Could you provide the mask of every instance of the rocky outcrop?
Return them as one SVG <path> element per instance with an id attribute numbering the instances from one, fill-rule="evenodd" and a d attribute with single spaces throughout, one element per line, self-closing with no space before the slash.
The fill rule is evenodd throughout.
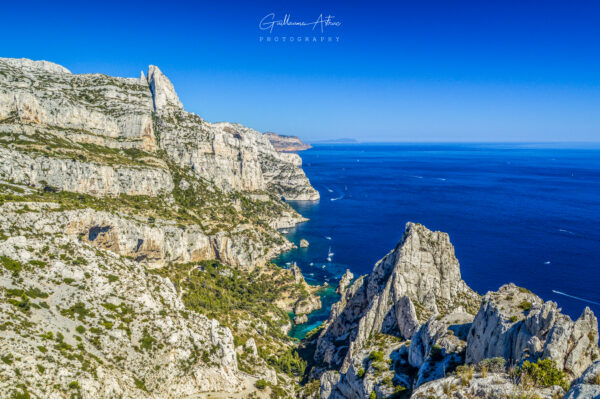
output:
<path id="1" fill-rule="evenodd" d="M 312 148 L 311 144 L 305 143 L 300 139 L 296 136 L 291 136 L 281 135 L 271 132 L 265 132 L 264 134 L 269 140 L 277 152 L 296 152 L 306 150 Z"/>
<path id="2" fill-rule="evenodd" d="M 301 317 L 307 315 L 316 310 L 321 309 L 322 305 L 321 298 L 315 293 L 322 288 L 319 286 L 311 286 L 307 284 L 298 266 L 294 263 L 290 268 L 296 284 L 300 285 L 309 295 L 296 301 L 292 306 L 293 313 L 297 316 L 295 320 L 297 325 L 308 321 L 307 317 Z"/>
<path id="3" fill-rule="evenodd" d="M 600 361 L 593 364 L 583 373 L 581 377 L 574 381 L 564 399 L 595 399 L 600 398 Z"/>
<path id="4" fill-rule="evenodd" d="M 370 398 L 373 393 L 380 398 L 394 397 L 410 388 L 411 384 L 411 379 L 408 374 L 407 352 L 407 344 L 392 336 L 375 335 L 368 344 L 356 353 L 347 372 L 343 374 L 333 370 L 325 371 L 320 377 L 320 398 L 325 399 L 353 399 Z"/>
<path id="5" fill-rule="evenodd" d="M 474 313 L 475 306 L 479 301 L 478 295 L 470 289 L 460 277 L 459 265 L 447 234 L 439 232 L 432 232 L 420 224 L 408 223 L 403 238 L 396 248 L 376 264 L 371 274 L 357 279 L 344 293 L 340 301 L 332 307 L 331 315 L 318 339 L 315 355 L 315 361 L 328 367 L 338 367 L 344 374 L 352 362 L 353 355 L 362 348 L 370 336 L 377 333 L 385 333 L 409 340 L 417 330 L 420 324 L 433 314 L 447 314 L 458 308 Z"/>
<path id="6" fill-rule="evenodd" d="M 244 269 L 252 269 L 262 264 L 278 253 L 291 248 L 290 242 L 283 242 L 281 247 L 274 244 L 266 248 L 261 241 L 249 241 L 242 231 L 232 234 L 218 233 L 214 235 L 206 235 L 199 226 L 181 227 L 172 222 L 157 219 L 151 225 L 145 220 L 137 220 L 106 212 L 88 209 L 61 211 L 58 204 L 42 204 L 32 203 L 28 204 L 29 212 L 24 212 L 20 203 L 8 203 L 1 206 L 0 222 L 10 228 L 17 228 L 29 231 L 37 231 L 44 234 L 55 234 L 64 233 L 73 238 L 78 238 L 82 241 L 117 254 L 129 257 L 152 268 L 160 267 L 169 262 L 183 263 L 211 259 L 218 259 L 227 264 Z M 45 217 L 39 218 L 39 212 L 45 213 Z"/>
<path id="7" fill-rule="evenodd" d="M 301 248 L 305 248 L 309 247 L 309 242 L 305 239 L 301 239 L 299 243 L 299 247 Z"/>
<path id="8" fill-rule="evenodd" d="M 76 160 L 45 156 L 38 156 L 0 147 L 0 157 L 3 161 L 0 165 L 0 179 L 19 184 L 31 186 L 42 189 L 48 188 L 56 190 L 90 194 L 94 196 L 117 196 L 121 194 L 155 196 L 170 193 L 173 189 L 173 183 L 170 173 L 165 169 L 127 166 L 116 166 Z"/>
<path id="9" fill-rule="evenodd" d="M 484 296 L 482 305 L 473 322 L 467 341 L 466 362 L 476 363 L 486 358 L 495 357 L 502 357 L 517 364 L 526 359 L 534 361 L 540 358 L 549 358 L 555 361 L 558 368 L 565 371 L 572 377 L 578 376 L 599 357 L 598 340 L 598 321 L 587 306 L 578 320 L 572 321 L 568 316 L 561 313 L 554 301 L 544 302 L 533 293 L 509 283 L 495 292 L 489 292 Z"/>
<path id="10" fill-rule="evenodd" d="M 508 284 L 480 299 L 461 279 L 459 267 L 447 234 L 430 231 L 420 225 L 408 223 L 402 240 L 393 251 L 376 264 L 370 275 L 360 277 L 350 284 L 353 277 L 349 270 L 343 275 L 337 291 L 341 296 L 340 301 L 332 306 L 330 316 L 318 337 L 309 339 L 306 345 L 314 345 L 315 365 L 311 371 L 311 377 L 319 380 L 321 398 L 350 399 L 404 395 L 412 390 L 411 398 L 452 397 L 532 397 L 551 398 L 562 397 L 569 382 L 589 368 L 573 385 L 567 398 L 590 398 L 597 393 L 595 384 L 600 383 L 600 365 L 591 363 L 599 357 L 597 319 L 587 307 L 576 322 L 561 313 L 555 302 L 545 302 L 527 290 Z M 539 359 L 552 359 L 537 367 L 554 367 L 552 382 L 533 376 L 527 368 L 519 369 L 525 359 L 537 364 Z"/>
<path id="11" fill-rule="evenodd" d="M 347 289 L 350 285 L 354 277 L 353 273 L 351 273 L 349 269 L 347 269 L 341 278 L 337 288 L 336 289 L 336 293 L 340 294 L 343 297 Z"/>
<path id="12" fill-rule="evenodd" d="M 160 70 L 157 66 L 150 65 L 148 69 L 147 81 L 152 93 L 154 109 L 155 111 L 162 110 L 168 107 L 174 107 L 180 109 L 184 109 L 175 91 L 174 87 L 170 81 Z"/>
<path id="13" fill-rule="evenodd" d="M 153 246 L 144 259 L 158 259 L 159 263 L 177 259 L 185 261 L 213 256 L 224 262 L 251 269 L 290 245 L 275 229 L 292 226 L 304 219 L 280 199 L 318 199 L 318 195 L 302 171 L 298 155 L 277 153 L 263 134 L 239 125 L 226 123 L 211 124 L 184 110 L 171 82 L 155 65 L 138 79 L 116 78 L 99 74 L 76 75 L 57 65 L 48 62 L 0 58 L 0 180 L 51 192 L 64 191 L 103 197 L 136 196 L 134 214 L 147 208 L 145 197 L 152 197 L 154 213 L 151 218 L 168 213 L 177 221 L 193 219 L 193 225 L 188 229 L 171 227 L 176 241 L 180 236 L 193 240 L 190 256 L 172 255 L 185 252 L 179 248 L 161 248 L 162 238 L 154 234 L 138 236 L 145 243 L 140 247 Z M 137 242 L 127 244 L 127 256 L 140 257 L 129 248 L 139 248 Z"/>
<path id="14" fill-rule="evenodd" d="M 417 387 L 426 382 L 444 377 L 447 372 L 453 370 L 458 365 L 464 363 L 467 335 L 474 315 L 458 310 L 453 313 L 439 317 L 433 316 L 414 334 L 410 342 L 408 353 L 408 361 L 410 365 L 418 370 L 416 377 L 413 382 L 413 387 Z"/>

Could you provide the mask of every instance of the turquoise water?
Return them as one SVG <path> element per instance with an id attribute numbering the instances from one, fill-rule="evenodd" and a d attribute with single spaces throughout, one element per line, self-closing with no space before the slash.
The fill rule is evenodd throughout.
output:
<path id="1" fill-rule="evenodd" d="M 431 229 L 448 232 L 460 262 L 463 277 L 470 286 L 482 294 L 510 281 L 528 288 L 545 299 L 556 301 L 571 317 L 578 317 L 585 306 L 600 314 L 600 147 L 561 148 L 557 146 L 460 144 L 408 145 L 355 144 L 351 145 L 320 145 L 301 153 L 306 173 L 321 195 L 320 202 L 292 202 L 292 206 L 311 220 L 288 231 L 287 237 L 297 244 L 301 238 L 309 239 L 310 247 L 296 249 L 279 257 L 275 262 L 285 267 L 288 262 L 297 262 L 310 283 L 326 283 L 335 286 L 347 267 L 357 276 L 371 272 L 374 263 L 392 249 L 401 238 L 406 221 L 420 222 Z M 294 328 L 290 334 L 299 338 L 327 318 L 329 307 L 337 298 L 330 289 L 323 296 L 324 308 L 310 315 L 308 323 Z"/>

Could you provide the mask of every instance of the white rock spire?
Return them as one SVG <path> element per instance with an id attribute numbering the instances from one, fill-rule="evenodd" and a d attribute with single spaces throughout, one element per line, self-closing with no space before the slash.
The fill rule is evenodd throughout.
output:
<path id="1" fill-rule="evenodd" d="M 147 79 L 153 96 L 154 106 L 155 111 L 169 107 L 173 107 L 183 109 L 183 107 L 174 89 L 174 87 L 170 81 L 160 70 L 157 66 L 150 65 L 148 69 L 148 75 Z"/>

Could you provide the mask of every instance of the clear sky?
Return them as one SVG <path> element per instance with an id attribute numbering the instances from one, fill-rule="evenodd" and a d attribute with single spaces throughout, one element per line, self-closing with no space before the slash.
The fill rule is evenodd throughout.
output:
<path id="1" fill-rule="evenodd" d="M 350 137 L 365 141 L 600 141 L 600 2 L 555 1 L 429 1 L 279 0 L 260 2 L 221 0 L 203 1 L 96 1 L 57 2 L 47 1 L 0 1 L 0 56 L 50 60 L 65 66 L 75 73 L 99 72 L 111 75 L 136 77 L 149 64 L 157 64 L 172 81 L 186 109 L 212 121 L 237 121 L 257 130 L 297 135 L 308 140 Z M 319 27 L 277 26 L 271 33 L 259 29 L 259 22 L 272 11 L 279 20 L 288 12 L 294 22 L 314 22 L 320 14 L 334 16 L 341 25 L 324 27 L 324 37 L 339 37 L 339 42 L 282 42 L 282 37 L 321 36 Z M 267 36 L 279 37 L 280 42 L 266 42 Z"/>

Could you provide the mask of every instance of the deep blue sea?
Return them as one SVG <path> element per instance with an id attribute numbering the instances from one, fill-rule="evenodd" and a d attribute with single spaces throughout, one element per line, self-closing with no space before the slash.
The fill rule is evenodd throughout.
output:
<path id="1" fill-rule="evenodd" d="M 577 318 L 587 305 L 600 316 L 600 146 L 578 146 L 493 144 L 349 144 L 345 145 L 319 145 L 301 153 L 306 174 L 322 196 L 319 202 L 294 202 L 290 204 L 310 220 L 290 230 L 286 235 L 294 243 L 305 237 L 311 244 L 308 248 L 294 250 L 279 257 L 275 262 L 283 266 L 295 260 L 311 283 L 328 282 L 333 288 L 347 267 L 357 276 L 371 271 L 376 261 L 392 250 L 402 236 L 406 221 L 419 222 L 431 229 L 448 232 L 461 265 L 462 276 L 469 286 L 481 294 L 510 282 L 526 287 L 544 299 L 556 301 L 570 317 Z M 337 298 L 330 290 L 323 293 L 325 308 L 310 315 L 309 322 L 293 329 L 291 336 L 300 337 L 326 319 L 331 305 Z"/>

